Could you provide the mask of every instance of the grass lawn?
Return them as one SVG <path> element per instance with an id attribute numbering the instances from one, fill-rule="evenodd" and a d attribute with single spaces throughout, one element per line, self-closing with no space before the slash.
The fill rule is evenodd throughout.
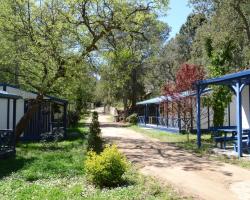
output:
<path id="1" fill-rule="evenodd" d="M 86 153 L 86 142 L 84 138 L 88 131 L 89 130 L 80 123 L 81 127 L 70 128 L 70 132 L 79 132 L 78 137 L 72 138 L 66 141 L 45 145 L 41 143 L 35 143 L 19 144 L 17 148 L 17 153 L 16 157 L 3 160 L 0 160 L 0 200 L 26 200 L 33 199 L 38 200 L 42 199 L 55 200 L 61 200 L 68 199 L 72 200 L 76 199 L 103 200 L 107 199 L 110 200 L 139 200 L 150 199 L 148 200 L 161 199 L 180 199 L 173 190 L 158 183 L 153 179 L 140 175 L 135 172 L 130 172 L 126 175 L 130 184 L 120 187 L 108 189 L 101 189 L 95 187 L 86 181 L 84 171 L 84 161 Z"/>
<path id="2" fill-rule="evenodd" d="M 137 126 L 131 126 L 130 128 L 135 131 L 143 134 L 150 137 L 158 139 L 161 141 L 170 143 L 174 145 L 185 149 L 196 153 L 200 155 L 206 155 L 209 153 L 211 153 L 211 149 L 214 145 L 212 140 L 210 134 L 204 134 L 202 137 L 202 146 L 199 150 L 197 147 L 196 140 L 196 134 L 189 134 L 189 142 L 186 134 L 181 134 L 169 133 L 165 131 L 150 129 L 145 129 L 141 127 Z"/>
<path id="3" fill-rule="evenodd" d="M 203 134 L 202 137 L 202 146 L 199 150 L 197 147 L 196 140 L 197 142 L 196 135 L 197 134 L 190 134 L 189 138 L 189 142 L 188 143 L 187 136 L 188 135 L 183 134 L 179 134 L 169 133 L 165 131 L 150 129 L 143 129 L 142 127 L 136 126 L 129 127 L 133 130 L 143 134 L 150 137 L 158 139 L 164 142 L 168 142 L 174 145 L 187 150 L 191 152 L 195 153 L 200 156 L 206 156 L 210 158 L 211 159 L 218 160 L 227 163 L 232 164 L 248 169 L 250 169 L 250 161 L 248 160 L 241 159 L 235 158 L 229 158 L 224 156 L 216 155 L 212 153 L 212 149 L 214 148 L 214 143 L 212 139 L 211 138 L 210 134 Z"/>

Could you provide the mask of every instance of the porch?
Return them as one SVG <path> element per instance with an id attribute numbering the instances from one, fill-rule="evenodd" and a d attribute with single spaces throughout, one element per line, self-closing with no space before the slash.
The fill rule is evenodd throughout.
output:
<path id="1" fill-rule="evenodd" d="M 185 124 L 186 124 L 188 120 L 191 124 L 191 129 L 193 130 L 194 129 L 193 125 L 194 120 L 193 116 L 189 117 L 181 117 L 179 113 L 177 114 L 173 114 L 174 112 L 174 105 L 173 107 L 174 102 L 170 102 L 172 101 L 167 97 L 165 96 L 161 96 L 159 97 L 158 97 L 143 101 L 137 103 L 138 123 L 139 126 L 141 126 L 158 129 L 164 130 L 170 132 L 176 133 L 180 133 L 185 130 Z"/>
<path id="2" fill-rule="evenodd" d="M 250 70 L 243 71 L 226 75 L 216 78 L 198 81 L 196 84 L 196 115 L 197 121 L 196 119 L 197 127 L 197 146 L 201 148 L 201 138 L 202 134 L 201 127 L 201 103 L 200 98 L 206 88 L 210 85 L 221 85 L 226 86 L 230 88 L 234 95 L 233 103 L 231 103 L 232 107 L 230 108 L 235 110 L 235 112 L 231 112 L 235 115 L 230 117 L 234 117 L 235 128 L 227 132 L 234 133 L 234 149 L 237 153 L 238 157 L 242 157 L 243 153 L 243 149 L 249 151 L 250 149 L 250 108 Z M 226 136 L 223 142 L 227 143 Z M 223 130 L 224 133 L 228 131 Z M 242 100 L 242 95 L 244 97 Z"/>

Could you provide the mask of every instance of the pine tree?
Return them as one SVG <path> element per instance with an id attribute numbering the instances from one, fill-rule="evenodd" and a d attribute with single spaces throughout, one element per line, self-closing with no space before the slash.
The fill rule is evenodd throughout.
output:
<path id="1" fill-rule="evenodd" d="M 100 125 L 98 119 L 98 114 L 97 112 L 93 112 L 92 115 L 92 121 L 89 128 L 88 143 L 88 150 L 91 150 L 97 153 L 100 153 L 103 149 L 103 141 L 100 135 L 101 133 Z"/>

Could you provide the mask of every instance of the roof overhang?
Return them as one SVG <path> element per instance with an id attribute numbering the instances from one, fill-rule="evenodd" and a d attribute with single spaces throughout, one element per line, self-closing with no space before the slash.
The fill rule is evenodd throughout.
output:
<path id="1" fill-rule="evenodd" d="M 173 99 L 171 96 L 161 96 L 146 100 L 136 103 L 138 104 L 136 105 L 156 104 L 159 104 L 163 102 L 170 101 L 171 103 L 171 101 L 187 97 L 191 96 L 195 96 L 196 95 L 196 91 L 185 91 L 181 93 L 175 96 L 177 97 Z M 208 89 L 205 89 L 202 95 L 204 95 L 211 92 L 212 90 L 210 88 L 206 88 Z"/>
<path id="2" fill-rule="evenodd" d="M 44 99 L 48 99 L 56 103 L 63 104 L 67 104 L 68 102 L 67 100 L 52 96 L 48 95 L 43 96 L 46 98 Z M 33 91 L 26 91 L 22 89 L 19 87 L 9 84 L 4 83 L 0 83 L 0 86 L 7 87 L 15 88 L 16 89 L 31 93 L 37 95 L 38 95 L 38 93 Z M 15 95 L 18 96 L 19 98 L 23 98 L 21 96 Z M 11 94 L 14 95 L 16 94 Z"/>
<path id="3" fill-rule="evenodd" d="M 200 86 L 205 85 L 233 85 L 235 83 L 240 81 L 241 83 L 248 84 L 250 83 L 250 70 L 245 70 L 238 72 L 229 74 L 215 78 L 208 79 L 204 80 L 197 81 L 196 84 L 196 85 Z"/>
<path id="4" fill-rule="evenodd" d="M 9 93 L 5 91 L 0 90 L 0 98 L 13 99 L 19 99 L 23 97 L 13 94 Z"/>

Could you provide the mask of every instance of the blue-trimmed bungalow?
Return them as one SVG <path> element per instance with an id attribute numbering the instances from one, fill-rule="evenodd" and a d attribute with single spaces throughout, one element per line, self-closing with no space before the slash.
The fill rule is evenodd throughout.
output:
<path id="1" fill-rule="evenodd" d="M 215 133 L 214 136 L 215 143 L 220 143 L 222 148 L 226 148 L 226 143 L 230 141 L 233 145 L 234 149 L 237 153 L 239 158 L 243 155 L 243 151 L 250 153 L 250 70 L 245 70 L 239 72 L 230 74 L 216 78 L 198 81 L 196 84 L 196 90 L 191 94 L 194 98 L 195 105 L 193 106 L 192 127 L 193 131 L 197 131 L 197 144 L 199 148 L 201 145 L 201 139 L 202 133 L 208 130 Z M 180 115 L 174 116 L 168 113 L 172 104 L 171 98 L 163 96 L 136 103 L 138 108 L 138 116 L 139 125 L 145 126 L 153 128 L 158 128 L 174 132 L 180 132 L 183 130 L 182 123 L 182 119 Z M 208 107 L 204 107 L 202 103 L 203 95 L 207 94 L 210 85 L 221 85 L 228 86 L 231 90 L 233 95 L 232 100 L 226 109 L 225 108 L 224 123 L 222 127 L 214 127 L 212 119 L 213 119 L 213 110 Z M 216 136 L 216 133 L 225 133 L 221 136 Z M 168 109 L 164 108 L 169 105 Z"/>
<path id="2" fill-rule="evenodd" d="M 171 99 L 171 97 L 161 96 L 150 99 L 143 101 L 137 103 L 138 123 L 141 126 L 143 126 L 165 130 L 169 132 L 178 133 L 185 131 L 185 121 L 190 120 L 191 131 L 196 131 L 196 123 L 195 112 L 196 114 L 195 105 L 195 92 L 183 92 L 180 96 L 180 98 L 185 97 L 189 97 L 193 98 L 194 106 L 190 116 L 183 117 L 178 111 L 173 110 L 177 108 L 176 102 Z M 206 107 L 202 107 L 202 121 L 201 126 L 203 131 L 207 131 L 212 125 L 213 113 L 210 108 Z M 210 90 L 206 90 L 207 94 Z"/>
<path id="3" fill-rule="evenodd" d="M 1 113 L 0 122 L 0 158 L 6 157 L 15 154 L 15 141 L 14 132 L 16 121 L 16 104 L 19 99 L 21 99 L 21 96 L 9 93 L 5 91 L 0 90 L 0 109 Z"/>
<path id="4" fill-rule="evenodd" d="M 30 121 L 28 126 L 22 135 L 20 140 L 27 141 L 37 141 L 41 139 L 41 134 L 43 133 L 50 132 L 56 129 L 60 129 L 66 132 L 67 124 L 67 109 L 68 101 L 60 98 L 49 96 L 45 96 L 43 101 L 39 108 L 39 110 L 35 113 Z M 22 98 L 16 100 L 15 119 L 15 123 L 17 123 L 28 109 L 31 100 L 35 99 L 37 97 L 37 93 L 35 92 L 26 91 L 22 89 L 15 86 L 4 83 L 0 83 L 0 89 L 9 93 L 14 94 Z M 1 118 L 4 118 L 4 115 L 0 114 Z"/>

